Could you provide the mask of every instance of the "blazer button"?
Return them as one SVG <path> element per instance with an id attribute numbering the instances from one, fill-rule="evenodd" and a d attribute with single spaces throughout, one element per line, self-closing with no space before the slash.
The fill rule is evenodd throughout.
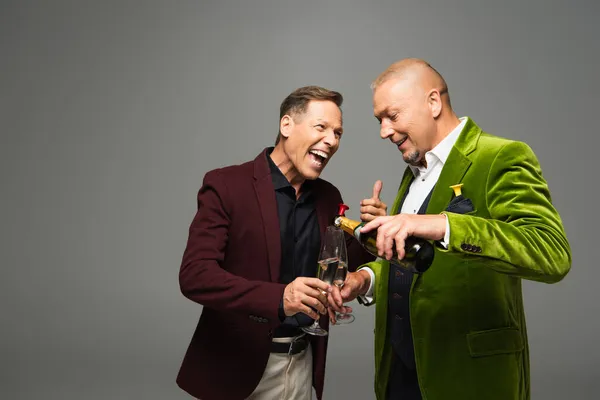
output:
<path id="1" fill-rule="evenodd" d="M 398 270 L 395 271 L 395 276 L 398 277 L 399 277 L 403 275 L 403 272 L 402 272 Z"/>
<path id="2" fill-rule="evenodd" d="M 464 243 L 461 244 L 461 249 L 463 250 L 467 250 L 467 245 Z"/>
<path id="3" fill-rule="evenodd" d="M 396 314 L 395 317 L 396 320 L 401 321 L 403 318 L 400 316 Z"/>
<path id="4" fill-rule="evenodd" d="M 481 253 L 482 249 L 481 247 L 477 246 L 476 251 L 477 253 Z"/>
<path id="5" fill-rule="evenodd" d="M 394 293 L 393 296 L 394 299 L 401 299 L 402 297 L 400 294 L 396 293 Z"/>

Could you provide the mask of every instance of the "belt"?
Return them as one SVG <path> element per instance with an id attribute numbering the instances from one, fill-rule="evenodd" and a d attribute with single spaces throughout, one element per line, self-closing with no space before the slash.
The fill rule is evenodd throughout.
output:
<path id="1" fill-rule="evenodd" d="M 286 353 L 289 355 L 294 355 L 299 353 L 303 351 L 308 347 L 309 341 L 305 334 L 294 339 L 290 342 L 286 342 L 282 343 L 273 341 L 271 344 L 271 353 Z"/>

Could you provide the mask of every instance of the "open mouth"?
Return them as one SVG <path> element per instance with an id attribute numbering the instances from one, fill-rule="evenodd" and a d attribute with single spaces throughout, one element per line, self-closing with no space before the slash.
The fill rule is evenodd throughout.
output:
<path id="1" fill-rule="evenodd" d="M 401 145 L 405 143 L 408 137 L 404 137 L 403 139 L 395 143 L 400 150 Z"/>
<path id="2" fill-rule="evenodd" d="M 326 152 L 319 150 L 310 150 L 309 152 L 312 163 L 314 165 L 319 168 L 322 168 L 329 156 Z"/>

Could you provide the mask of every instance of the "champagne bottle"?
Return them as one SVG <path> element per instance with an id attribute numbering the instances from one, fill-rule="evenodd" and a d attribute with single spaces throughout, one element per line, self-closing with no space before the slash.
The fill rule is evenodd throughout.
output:
<path id="1" fill-rule="evenodd" d="M 405 257 L 400 261 L 395 247 L 393 249 L 393 254 L 389 262 L 399 266 L 413 273 L 421 274 L 427 270 L 433 261 L 434 255 L 434 247 L 430 242 L 424 239 L 409 236 L 405 241 Z M 378 253 L 376 245 L 377 230 L 373 230 L 366 233 L 361 233 L 360 230 L 366 223 L 350 219 L 345 216 L 345 211 L 350 208 L 344 204 L 340 204 L 338 214 L 334 220 L 334 224 L 357 239 L 366 250 L 371 254 L 377 257 Z"/>

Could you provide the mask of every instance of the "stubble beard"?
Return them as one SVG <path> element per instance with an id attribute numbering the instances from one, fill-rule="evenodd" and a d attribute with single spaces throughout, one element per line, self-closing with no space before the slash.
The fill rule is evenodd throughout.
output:
<path id="1" fill-rule="evenodd" d="M 405 162 L 413 166 L 420 166 L 422 163 L 420 159 L 420 153 L 417 149 L 409 154 L 405 155 L 404 158 Z"/>

